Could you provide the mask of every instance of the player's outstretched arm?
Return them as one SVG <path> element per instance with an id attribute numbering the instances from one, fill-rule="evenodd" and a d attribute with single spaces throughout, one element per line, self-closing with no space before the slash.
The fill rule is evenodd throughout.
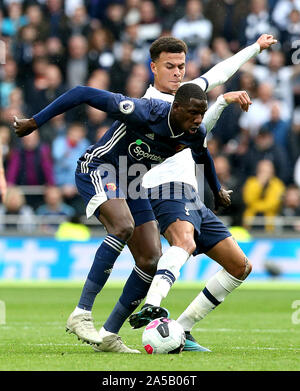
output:
<path id="1" fill-rule="evenodd" d="M 250 98 L 246 91 L 232 91 L 234 92 L 229 92 L 219 96 L 215 103 L 207 110 L 203 118 L 203 123 L 205 126 L 208 133 L 213 129 L 220 116 L 225 108 L 230 104 L 235 103 L 239 104 L 241 109 L 244 111 L 248 111 L 249 107 L 252 103 Z"/>
<path id="2" fill-rule="evenodd" d="M 236 54 L 229 58 L 221 62 L 216 65 L 203 75 L 199 78 L 193 80 L 193 82 L 198 84 L 207 91 L 211 90 L 218 85 L 224 84 L 227 80 L 237 72 L 239 68 L 252 58 L 264 50 L 267 49 L 278 41 L 271 35 L 267 34 L 262 34 L 255 43 L 243 49 Z"/>
<path id="3" fill-rule="evenodd" d="M 112 98 L 115 94 L 110 92 L 89 87 L 79 86 L 70 90 L 63 94 L 30 119 L 19 119 L 15 116 L 13 126 L 18 137 L 23 137 L 31 133 L 52 118 L 73 108 L 83 103 L 88 104 L 100 110 L 107 112 L 111 111 L 114 107 L 109 108 L 109 103 L 111 103 Z"/>

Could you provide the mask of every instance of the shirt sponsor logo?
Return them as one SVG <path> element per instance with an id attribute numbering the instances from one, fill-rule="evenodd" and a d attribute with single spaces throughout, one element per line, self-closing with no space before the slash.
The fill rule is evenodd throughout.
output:
<path id="1" fill-rule="evenodd" d="M 135 106 L 134 102 L 129 100 L 124 100 L 119 103 L 119 108 L 122 113 L 128 115 L 126 114 L 131 114 L 134 110 Z"/>
<path id="2" fill-rule="evenodd" d="M 129 154 L 135 159 L 139 161 L 143 159 L 146 159 L 161 163 L 162 162 L 164 161 L 164 158 L 151 152 L 151 150 L 150 146 L 146 143 L 139 139 L 129 145 L 128 150 Z"/>

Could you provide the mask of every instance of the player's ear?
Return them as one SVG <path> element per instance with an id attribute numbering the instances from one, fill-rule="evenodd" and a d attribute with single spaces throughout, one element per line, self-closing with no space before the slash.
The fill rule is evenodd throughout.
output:
<path id="1" fill-rule="evenodd" d="M 156 66 L 155 62 L 151 61 L 150 66 L 151 70 L 155 76 L 156 73 Z"/>

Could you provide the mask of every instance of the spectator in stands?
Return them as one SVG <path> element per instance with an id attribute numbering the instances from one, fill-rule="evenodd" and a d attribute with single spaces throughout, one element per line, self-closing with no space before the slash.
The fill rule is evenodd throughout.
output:
<path id="1" fill-rule="evenodd" d="M 22 14 L 22 6 L 21 2 L 13 1 L 14 2 L 9 2 L 7 8 L 7 17 L 4 17 L 2 22 L 1 31 L 2 34 L 7 36 L 11 36 L 12 37 L 16 35 L 19 29 L 20 28 L 28 23 L 26 16 Z"/>
<path id="2" fill-rule="evenodd" d="M 254 217 L 259 216 L 265 217 L 265 226 L 266 230 L 270 231 L 274 229 L 274 217 L 278 215 L 282 202 L 282 198 L 285 188 L 284 183 L 279 178 L 275 176 L 274 166 L 271 160 L 262 160 L 258 162 L 256 169 L 256 175 L 248 178 L 245 183 L 243 189 L 243 200 L 246 206 L 243 216 L 244 218 L 244 225 L 249 228 L 255 226 Z"/>
<path id="3" fill-rule="evenodd" d="M 203 14 L 203 6 L 201 0 L 188 0 L 186 4 L 185 13 L 184 17 L 178 20 L 174 25 L 172 29 L 172 35 L 180 39 L 184 40 L 188 46 L 191 55 L 197 48 L 202 47 L 209 46 L 210 41 L 212 36 L 212 25 L 211 21 L 205 18 Z"/>
<path id="4" fill-rule="evenodd" d="M 291 118 L 294 107 L 294 89 L 296 84 L 300 85 L 300 82 L 297 82 L 297 76 L 300 75 L 300 64 L 294 65 L 286 66 L 283 52 L 277 51 L 271 51 L 269 57 L 267 66 L 256 65 L 251 68 L 251 64 L 247 64 L 247 66 L 259 83 L 263 83 L 266 81 L 271 84 L 273 91 L 272 93 L 274 98 L 280 101 L 283 107 L 282 112 L 284 119 L 290 120 Z"/>
<path id="5" fill-rule="evenodd" d="M 231 220 L 230 225 L 238 226 L 242 225 L 242 214 L 244 209 L 244 205 L 241 192 L 239 180 L 236 176 L 232 174 L 229 159 L 224 155 L 219 155 L 214 158 L 215 167 L 217 175 L 222 187 L 227 190 L 233 190 L 233 193 L 231 195 L 231 204 L 228 208 L 224 209 L 218 210 L 218 215 L 224 216 L 230 216 Z"/>
<path id="6" fill-rule="evenodd" d="M 119 41 L 121 36 L 121 32 L 123 31 L 124 27 L 124 20 L 125 8 L 121 1 L 115 0 L 111 0 L 113 1 L 110 1 L 106 9 L 106 18 L 103 19 L 103 26 L 107 29 L 113 33 L 114 39 Z"/>
<path id="7" fill-rule="evenodd" d="M 0 131 L 1 151 L 1 159 L 4 170 L 6 170 L 7 164 L 10 155 L 12 140 L 11 142 L 11 137 L 12 133 L 10 129 L 9 125 L 4 122 L 0 122 Z"/>
<path id="8" fill-rule="evenodd" d="M 3 66 L 3 76 L 1 81 L 0 79 L 0 108 L 7 107 L 9 106 L 9 97 L 13 89 L 17 86 L 16 81 L 18 68 L 16 63 L 13 59 L 9 58 L 8 58 Z"/>
<path id="9" fill-rule="evenodd" d="M 76 0 L 76 3 L 72 6 L 76 8 L 71 9 L 71 12 L 69 16 L 68 25 L 70 31 L 70 35 L 80 35 L 86 37 L 88 37 L 91 31 L 90 19 L 85 6 L 84 5 L 82 0 L 78 1 Z M 64 3 L 67 4 L 67 2 Z"/>
<path id="10" fill-rule="evenodd" d="M 79 85 L 84 85 L 88 77 L 88 58 L 87 54 L 88 50 L 88 44 L 87 40 L 84 36 L 80 35 L 73 35 L 68 42 L 68 50 L 69 56 L 66 65 L 66 83 L 68 90 Z"/>
<path id="11" fill-rule="evenodd" d="M 52 152 L 54 163 L 54 172 L 55 184 L 60 187 L 64 198 L 66 202 L 75 208 L 77 212 L 82 211 L 83 206 L 77 191 L 74 174 L 77 164 L 78 159 L 85 151 L 90 144 L 90 141 L 86 139 L 86 129 L 79 123 L 72 123 L 69 127 L 66 134 L 57 136 L 53 141 Z"/>
<path id="12" fill-rule="evenodd" d="M 295 230 L 300 232 L 300 189 L 296 185 L 292 184 L 291 185 L 287 187 L 283 197 L 282 209 L 280 215 L 289 218 L 294 218 L 298 217 L 298 219 L 296 219 L 288 224 L 285 224 L 284 227 L 286 229 L 290 229 Z"/>
<path id="13" fill-rule="evenodd" d="M 86 136 L 91 143 L 95 143 L 95 139 L 97 130 L 101 125 L 107 121 L 107 114 L 104 112 L 95 108 L 88 106 L 87 109 L 87 125 L 86 123 L 87 130 L 87 134 Z M 109 120 L 108 120 L 110 124 L 113 121 Z"/>
<path id="14" fill-rule="evenodd" d="M 133 51 L 133 47 L 130 43 L 124 42 L 119 49 L 120 54 L 121 52 L 120 58 L 115 61 L 113 65 L 110 69 L 111 91 L 124 94 L 125 90 L 126 82 L 132 71 L 134 64 L 132 57 Z"/>
<path id="15" fill-rule="evenodd" d="M 205 2 L 205 14 L 208 19 L 212 22 L 213 26 L 213 33 L 212 38 L 220 37 L 224 37 L 229 44 L 230 48 L 235 52 L 239 50 L 239 42 L 240 26 L 242 21 L 246 16 L 249 12 L 249 0 L 221 0 L 216 3 L 215 0 L 209 0 Z"/>
<path id="16" fill-rule="evenodd" d="M 282 181 L 287 184 L 291 181 L 291 175 L 290 160 L 284 148 L 280 145 L 275 144 L 274 140 L 274 136 L 268 128 L 261 128 L 258 133 L 254 140 L 250 145 L 248 151 L 241 157 L 239 165 L 240 175 L 242 175 L 244 181 L 249 176 L 255 175 L 257 165 L 259 161 L 267 159 L 272 161 L 275 169 L 275 173 L 278 178 Z"/>
<path id="17" fill-rule="evenodd" d="M 181 2 L 177 0 L 159 0 L 158 5 L 158 14 L 161 22 L 162 28 L 162 32 L 167 33 L 167 35 L 170 35 L 170 33 L 174 24 L 177 20 L 181 18 L 184 13 L 184 8 L 182 2 Z"/>
<path id="18" fill-rule="evenodd" d="M 271 110 L 274 99 L 273 96 L 273 89 L 272 85 L 268 82 L 264 82 L 259 85 L 257 91 L 257 98 L 252 100 L 252 104 L 247 112 L 242 113 L 239 119 L 239 125 L 243 132 L 246 132 L 250 138 L 254 138 L 259 130 L 266 122 L 270 121 L 271 117 Z M 281 105 L 280 111 L 281 110 L 282 119 L 287 119 L 283 114 L 285 107 L 281 102 L 280 107 Z"/>
<path id="19" fill-rule="evenodd" d="M 35 227 L 34 220 L 34 212 L 31 206 L 26 205 L 25 197 L 20 187 L 13 186 L 8 188 L 6 198 L 3 204 L 0 205 L 0 231 L 4 231 L 17 230 L 21 233 L 32 233 Z"/>
<path id="20" fill-rule="evenodd" d="M 226 107 L 216 124 L 213 131 L 213 136 L 218 138 L 222 145 L 227 143 L 228 141 L 236 138 L 240 130 L 238 124 L 239 119 L 241 114 L 241 111 L 237 105 L 230 105 Z M 207 94 L 208 98 L 209 105 L 213 104 L 219 96 L 226 92 L 224 85 L 219 85 L 212 90 Z"/>
<path id="21" fill-rule="evenodd" d="M 80 123 L 74 123 L 69 126 L 65 135 L 59 135 L 53 140 L 52 152 L 54 163 L 54 176 L 56 185 L 62 188 L 65 186 L 73 186 L 76 190 L 74 174 L 77 164 L 78 159 L 91 143 L 85 138 L 86 132 L 85 128 Z"/>
<path id="22" fill-rule="evenodd" d="M 12 149 L 7 168 L 7 180 L 10 185 L 54 185 L 53 172 L 53 164 L 51 156 L 51 150 L 49 144 L 41 143 L 38 131 L 20 139 L 20 146 Z"/>
<path id="23" fill-rule="evenodd" d="M 112 48 L 114 40 L 114 37 L 109 29 L 105 29 L 101 27 L 91 32 L 88 39 L 89 43 L 88 57 L 89 61 L 89 74 L 100 68 L 109 68 L 113 65 L 114 61 L 114 56 L 112 52 Z"/>
<path id="24" fill-rule="evenodd" d="M 289 16 L 292 10 L 295 9 L 299 11 L 300 11 L 300 0 L 279 0 L 275 5 L 275 6 L 272 13 L 272 19 L 276 25 L 277 25 L 280 30 L 284 30 L 288 23 Z"/>
<path id="25" fill-rule="evenodd" d="M 38 33 L 39 39 L 43 41 L 47 39 L 49 35 L 49 24 L 46 18 L 43 17 L 43 13 L 40 4 L 33 3 L 29 3 L 28 7 L 26 9 L 26 16 L 28 21 L 28 25 L 32 27 L 38 31 Z"/>
<path id="26" fill-rule="evenodd" d="M 70 33 L 68 26 L 68 20 L 63 8 L 63 0 L 47 0 L 45 5 L 46 7 L 46 18 L 49 22 L 49 27 L 50 31 L 48 35 L 53 36 L 60 38 L 65 46 L 66 46 Z"/>
<path id="27" fill-rule="evenodd" d="M 250 0 L 250 11 L 246 17 L 241 23 L 241 28 L 239 38 L 241 46 L 246 46 L 251 44 L 255 42 L 260 35 L 266 31 L 274 36 L 278 36 L 278 32 L 276 28 L 272 24 L 271 18 L 268 9 L 268 0 Z M 261 59 L 265 58 L 265 53 L 260 57 Z"/>
<path id="28" fill-rule="evenodd" d="M 40 110 L 44 107 L 49 104 L 54 100 L 60 95 L 65 92 L 65 86 L 64 86 L 61 72 L 58 66 L 51 64 L 47 64 L 41 71 L 42 73 L 39 79 L 38 75 L 35 83 L 34 88 L 30 93 L 30 95 L 27 100 L 30 105 L 30 109 L 32 113 L 36 110 Z"/>
<path id="29" fill-rule="evenodd" d="M 280 145 L 288 152 L 287 146 L 288 140 L 288 134 L 290 127 L 290 121 L 284 120 L 282 119 L 281 112 L 280 102 L 274 100 L 271 106 L 271 111 L 270 120 L 263 125 L 263 127 L 269 130 L 273 135 L 275 144 Z"/>
<path id="30" fill-rule="evenodd" d="M 62 218 L 60 217 L 70 218 L 75 215 L 75 210 L 70 206 L 64 203 L 63 200 L 62 193 L 60 188 L 56 186 L 49 186 L 45 189 L 44 196 L 44 204 L 43 204 L 37 208 L 36 213 L 39 216 L 48 216 L 57 217 Z M 52 220 L 54 221 L 44 224 L 44 222 L 41 226 L 42 230 L 48 232 L 55 232 L 60 222 L 61 221 L 56 221 Z"/>
<path id="31" fill-rule="evenodd" d="M 153 2 L 149 0 L 142 0 L 139 7 L 140 13 L 140 19 L 138 29 L 138 34 L 139 38 L 143 41 L 145 46 L 149 45 L 156 39 L 160 36 L 162 28 L 157 14 L 155 6 Z"/>
<path id="32" fill-rule="evenodd" d="M 300 155 L 300 107 L 298 107 L 294 112 L 293 118 L 289 134 L 288 135 L 288 140 L 289 150 L 291 158 L 293 165 L 295 164 L 297 160 Z"/>

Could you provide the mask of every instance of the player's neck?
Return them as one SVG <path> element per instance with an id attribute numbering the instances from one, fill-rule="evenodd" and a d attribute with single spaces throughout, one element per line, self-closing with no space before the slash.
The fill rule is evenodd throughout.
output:
<path id="1" fill-rule="evenodd" d="M 170 95 L 175 95 L 176 92 L 171 90 L 167 89 L 164 87 L 158 84 L 158 83 L 154 81 L 154 88 L 156 88 L 159 92 Z"/>

